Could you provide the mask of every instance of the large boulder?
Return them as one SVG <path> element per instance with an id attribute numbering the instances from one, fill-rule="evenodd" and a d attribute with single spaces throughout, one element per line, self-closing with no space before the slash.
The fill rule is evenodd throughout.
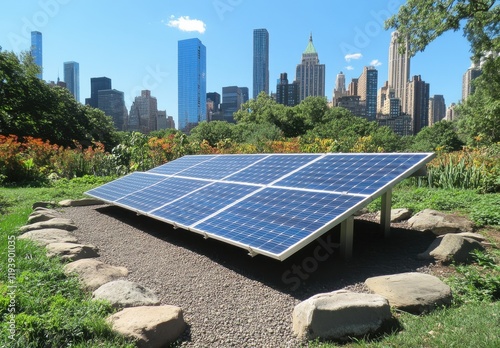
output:
<path id="1" fill-rule="evenodd" d="M 37 244 L 41 246 L 45 246 L 52 243 L 77 243 L 78 241 L 76 237 L 72 234 L 65 230 L 52 228 L 48 228 L 46 229 L 42 229 L 30 231 L 23 234 L 18 237 L 18 239 L 28 239 L 33 241 Z"/>
<path id="2" fill-rule="evenodd" d="M 340 290 L 329 293 L 318 294 L 298 304 L 293 311 L 293 333 L 300 338 L 309 340 L 317 338 L 322 339 L 342 340 L 351 337 L 360 337 L 378 331 L 383 325 L 387 321 L 392 318 L 389 304 L 387 300 L 381 296 L 372 294 L 357 293 L 344 290 Z"/>
<path id="3" fill-rule="evenodd" d="M 463 217 L 451 214 L 447 214 L 430 209 L 426 209 L 416 214 L 407 221 L 410 228 L 422 231 L 431 231 L 436 235 L 441 235 L 451 233 L 469 232 L 473 231 L 474 225 L 471 221 Z"/>
<path id="4" fill-rule="evenodd" d="M 77 207 L 82 206 L 97 205 L 101 205 L 105 203 L 101 200 L 89 198 L 85 198 L 83 199 L 72 200 L 70 199 L 64 200 L 59 202 L 58 205 L 62 207 Z"/>
<path id="5" fill-rule="evenodd" d="M 62 218 L 54 218 L 49 220 L 35 223 L 23 226 L 20 228 L 20 232 L 23 233 L 30 231 L 51 228 L 61 229 L 63 230 L 72 231 L 78 229 L 74 222 L 70 219 Z"/>
<path id="6" fill-rule="evenodd" d="M 143 306 L 137 307 L 126 308 L 108 317 L 108 322 L 111 323 L 113 330 L 126 337 L 136 340 L 137 347 L 142 348 L 160 348 L 176 341 L 186 328 L 186 324 L 183 318 L 183 312 L 180 307 L 172 306 Z"/>
<path id="7" fill-rule="evenodd" d="M 106 283 L 128 275 L 128 270 L 123 267 L 118 267 L 109 265 L 94 259 L 82 259 L 69 263 L 64 266 L 64 272 L 68 275 L 73 273 L 77 275 L 85 289 L 91 291 L 95 290 Z"/>
<path id="8" fill-rule="evenodd" d="M 76 261 L 81 259 L 99 257 L 98 248 L 92 245 L 87 245 L 71 243 L 62 243 L 51 243 L 46 246 L 47 251 L 47 255 L 49 258 L 59 256 L 62 261 Z"/>
<path id="9" fill-rule="evenodd" d="M 108 301 L 115 307 L 126 307 L 149 306 L 158 305 L 160 302 L 155 293 L 139 284 L 125 280 L 115 280 L 117 281 L 112 281 L 101 286 L 93 292 L 93 297 L 97 299 L 103 299 Z"/>
<path id="10" fill-rule="evenodd" d="M 429 312 L 435 308 L 444 305 L 451 305 L 452 295 L 450 287 L 434 276 L 426 274 L 414 272 L 405 273 L 368 278 L 365 283 L 369 289 L 375 293 L 388 299 L 391 306 L 410 313 L 419 314 Z"/>
<path id="11" fill-rule="evenodd" d="M 432 259 L 448 263 L 454 261 L 460 263 L 465 263 L 471 260 L 471 256 L 470 253 L 475 250 L 484 250 L 484 246 L 480 242 L 475 239 L 455 234 L 447 234 L 440 238 L 438 237 L 429 247 L 426 251 L 418 255 L 418 258 L 423 259 Z"/>
<path id="12" fill-rule="evenodd" d="M 403 221 L 409 219 L 412 215 L 412 211 L 408 209 L 404 208 L 401 208 L 397 209 L 392 209 L 391 212 L 390 218 L 390 222 L 398 222 Z M 381 215 L 381 212 L 378 212 L 376 216 L 377 219 L 380 219 Z"/>

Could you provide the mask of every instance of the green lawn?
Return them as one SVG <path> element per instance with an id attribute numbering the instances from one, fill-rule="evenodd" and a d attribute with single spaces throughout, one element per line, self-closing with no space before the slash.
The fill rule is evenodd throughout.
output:
<path id="1" fill-rule="evenodd" d="M 83 197 L 83 192 L 104 182 L 106 179 L 87 178 L 69 181 L 62 181 L 49 188 L 0 188 L 0 243 L 2 271 L 0 275 L 0 312 L 3 320 L 0 324 L 0 347 L 133 347 L 131 343 L 114 334 L 104 320 L 113 310 L 108 304 L 91 300 L 89 295 L 81 290 L 75 278 L 67 278 L 62 271 L 62 265 L 56 260 L 47 258 L 44 251 L 30 242 L 16 239 L 19 227 L 25 224 L 33 203 L 37 201 L 58 201 L 64 199 Z M 453 279 L 446 279 L 454 291 L 455 302 L 452 307 L 436 311 L 423 317 L 398 312 L 394 313 L 402 328 L 399 332 L 369 340 L 355 340 L 344 347 L 500 347 L 500 272 L 499 267 L 500 253 L 493 248 L 488 254 L 478 256 L 479 264 L 457 268 L 458 273 Z M 395 188 L 393 195 L 393 208 L 406 207 L 416 211 L 426 208 L 457 212 L 471 217 L 478 223 L 492 225 L 479 231 L 493 238 L 500 234 L 500 194 L 479 195 L 473 191 L 433 190 L 403 185 Z M 311 347 L 336 347 L 336 343 L 312 342 Z M 372 210 L 377 210 L 381 202 L 375 201 L 368 207 Z M 9 268 L 17 270 L 14 277 L 9 278 Z"/>

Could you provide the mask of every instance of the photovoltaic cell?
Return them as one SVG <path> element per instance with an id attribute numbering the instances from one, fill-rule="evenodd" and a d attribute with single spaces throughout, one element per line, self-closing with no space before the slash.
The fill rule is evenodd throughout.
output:
<path id="1" fill-rule="evenodd" d="M 261 188 L 255 186 L 221 183 L 214 183 L 188 195 L 172 204 L 162 207 L 151 212 L 152 216 L 169 221 L 173 221 L 184 226 L 188 226 L 214 213 L 239 199 Z"/>
<path id="2" fill-rule="evenodd" d="M 131 193 L 145 188 L 155 184 L 165 179 L 165 177 L 139 172 L 135 172 L 86 192 L 86 194 L 99 198 L 106 201 L 113 202 Z"/>
<path id="3" fill-rule="evenodd" d="M 389 154 L 385 155 L 377 154 L 364 154 L 362 155 L 349 155 L 327 156 L 313 163 L 302 170 L 283 179 L 277 182 L 275 186 L 280 186 L 355 194 L 363 194 L 368 195 L 374 193 L 386 185 L 399 177 L 421 161 L 426 158 L 425 154 Z"/>
<path id="4" fill-rule="evenodd" d="M 180 173 L 185 170 L 215 158 L 215 156 L 206 155 L 204 156 L 202 155 L 196 156 L 190 155 L 192 156 L 184 156 L 180 158 L 149 170 L 148 173 L 154 173 L 166 175 L 172 175 Z"/>
<path id="5" fill-rule="evenodd" d="M 251 247 L 267 251 L 274 254 L 279 254 L 308 236 L 311 230 L 318 230 L 350 208 L 362 201 L 363 197 L 304 191 L 292 191 L 281 189 L 267 188 L 262 190 L 224 211 L 194 227 L 223 238 L 236 241 Z"/>
<path id="6" fill-rule="evenodd" d="M 282 260 L 342 221 L 430 161 L 435 155 L 428 153 L 398 153 L 394 154 L 282 154 L 186 156 L 146 172 L 136 172 L 87 192 L 89 195 L 143 214 L 250 250 L 251 254 L 259 253 Z"/>
<path id="7" fill-rule="evenodd" d="M 135 210 L 147 213 L 164 205 L 169 203 L 202 187 L 211 184 L 204 181 L 171 177 L 163 180 L 155 184 L 141 190 L 136 191 L 127 195 L 116 201 L 116 203 L 123 206 L 127 206 Z"/>
<path id="8" fill-rule="evenodd" d="M 269 155 L 228 155 L 226 156 L 217 156 L 212 160 L 203 162 L 180 173 L 181 176 L 192 177 L 207 179 L 218 180 L 235 173 L 254 163 L 267 157 Z"/>
<path id="9" fill-rule="evenodd" d="M 266 185 L 297 169 L 315 159 L 321 156 L 319 155 L 276 155 L 270 156 L 241 171 L 229 176 L 224 180 L 251 183 Z"/>

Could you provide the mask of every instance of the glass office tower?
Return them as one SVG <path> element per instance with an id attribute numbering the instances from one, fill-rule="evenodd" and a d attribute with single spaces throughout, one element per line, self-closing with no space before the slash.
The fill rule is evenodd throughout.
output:
<path id="1" fill-rule="evenodd" d="M 200 122 L 206 119 L 206 48 L 198 38 L 180 40 L 178 43 L 178 120 L 179 130 L 188 133 Z"/>
<path id="2" fill-rule="evenodd" d="M 269 95 L 269 32 L 265 29 L 255 29 L 253 33 L 253 99 L 256 99 L 260 92 L 264 91 Z"/>
<path id="3" fill-rule="evenodd" d="M 40 73 L 36 76 L 41 79 L 43 78 L 43 69 L 42 48 L 42 33 L 37 31 L 32 31 L 31 34 L 31 54 L 33 58 L 35 64 L 39 66 L 40 70 Z"/>
<path id="4" fill-rule="evenodd" d="M 80 97 L 79 74 L 79 63 L 72 61 L 68 62 L 64 62 L 64 81 L 67 88 L 78 102 L 80 101 Z"/>

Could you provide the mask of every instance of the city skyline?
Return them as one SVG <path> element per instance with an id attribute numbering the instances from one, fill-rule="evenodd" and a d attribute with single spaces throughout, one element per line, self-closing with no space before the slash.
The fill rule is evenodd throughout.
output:
<path id="1" fill-rule="evenodd" d="M 86 2 L 54 0 L 46 0 L 51 6 L 42 6 L 41 2 L 32 0 L 21 3 L 11 2 L 3 5 L 4 10 L 0 15 L 0 47 L 19 53 L 30 49 L 29 31 L 43 32 L 43 49 L 44 80 L 56 80 L 61 75 L 64 61 L 76 61 L 80 63 L 80 86 L 82 97 L 90 95 L 90 77 L 106 76 L 112 79 L 114 87 L 124 92 L 126 105 L 129 109 L 135 97 L 141 94 L 141 90 L 150 90 L 158 99 L 158 108 L 165 110 L 177 120 L 177 41 L 197 37 L 207 46 L 207 91 L 221 93 L 224 86 L 252 86 L 252 38 L 254 29 L 266 28 L 270 36 L 269 59 L 270 92 L 274 92 L 281 73 L 287 72 L 290 83 L 296 79 L 295 70 L 311 31 L 314 36 L 314 44 L 326 69 L 325 96 L 331 100 L 336 77 L 340 71 L 344 71 L 346 84 L 359 77 L 364 67 L 374 65 L 378 71 L 378 88 L 384 85 L 388 75 L 388 55 L 391 32 L 383 30 L 383 21 L 393 14 L 404 1 L 375 0 L 369 3 L 359 0 L 352 0 L 349 4 L 324 2 L 318 8 L 305 4 L 294 6 L 283 16 L 281 9 L 284 3 L 280 1 L 271 4 L 258 0 L 251 3 L 220 0 L 213 2 L 190 0 L 168 5 L 156 0 L 148 2 L 148 6 L 138 6 L 136 2 L 128 2 L 129 6 L 118 7 L 92 0 Z M 431 94 L 444 95 L 447 105 L 461 100 L 462 76 L 470 65 L 469 44 L 460 32 L 444 34 L 412 59 L 410 76 L 421 75 L 423 80 L 430 84 Z M 287 25 L 293 18 L 301 18 L 297 25 Z M 93 11 L 98 5 L 103 11 Z"/>

